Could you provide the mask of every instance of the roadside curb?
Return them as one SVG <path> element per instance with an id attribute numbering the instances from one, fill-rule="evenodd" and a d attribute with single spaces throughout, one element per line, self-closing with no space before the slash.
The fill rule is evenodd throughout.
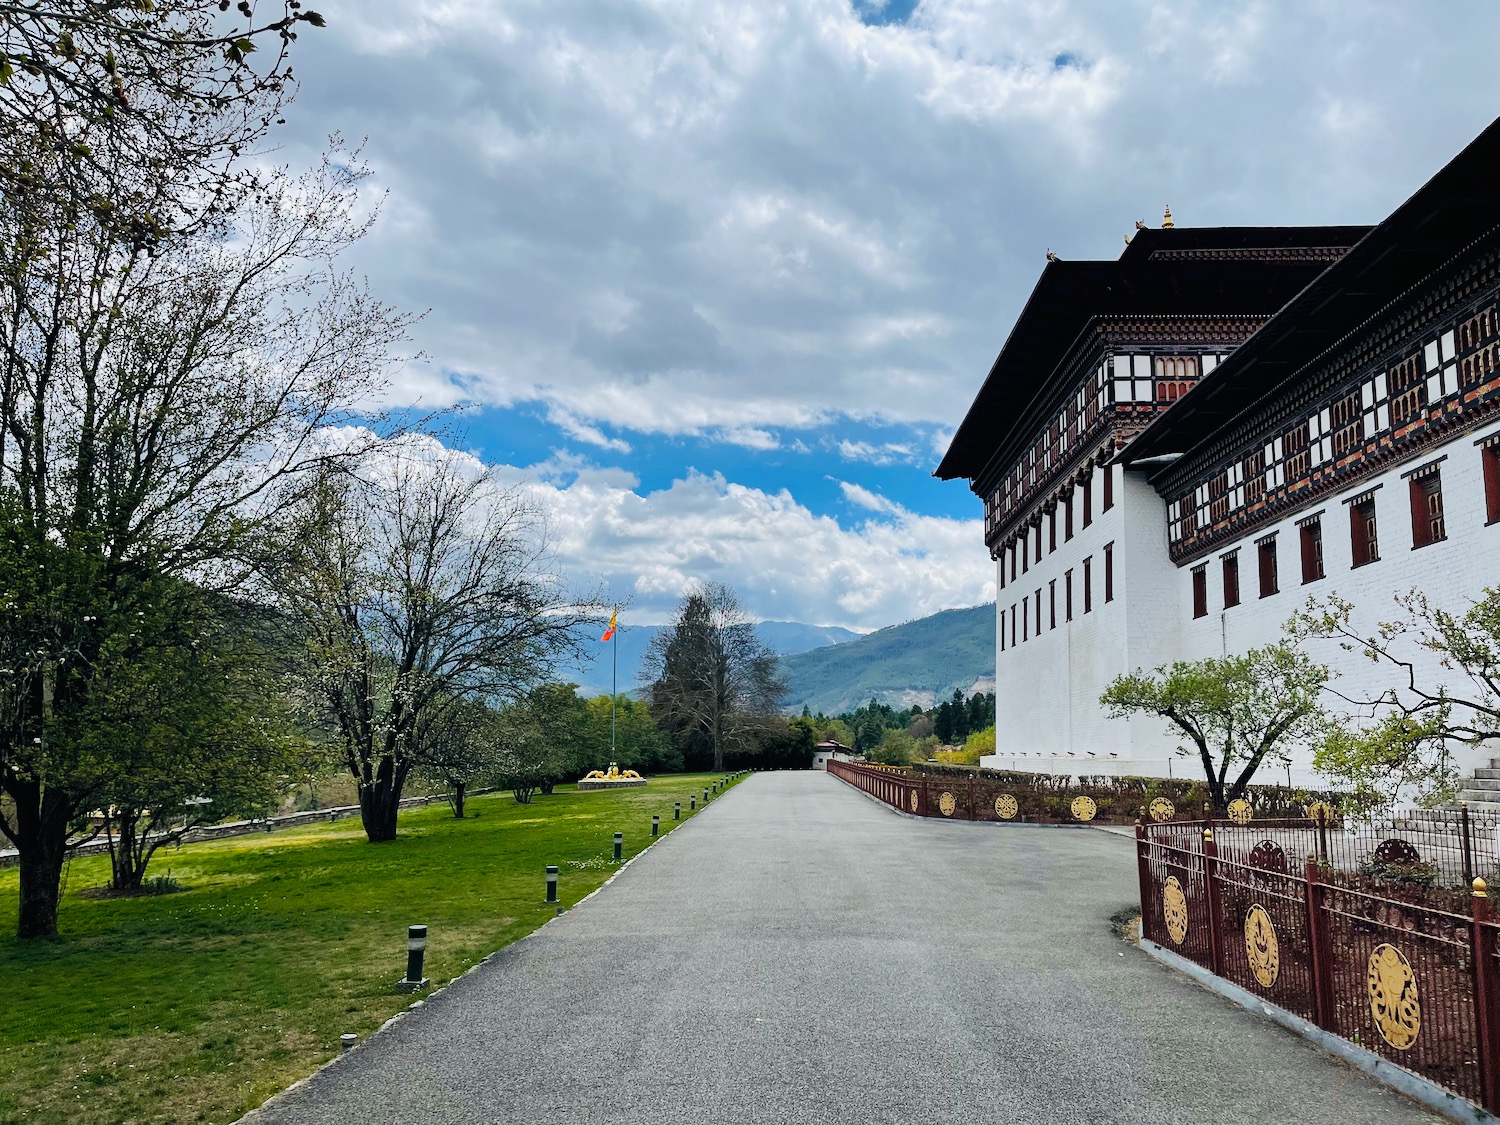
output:
<path id="1" fill-rule="evenodd" d="M 1421 1105 L 1461 1125 L 1491 1125 L 1498 1120 L 1482 1108 L 1433 1082 L 1393 1064 L 1379 1055 L 1331 1033 L 1190 961 L 1142 936 L 1138 946 L 1144 953 L 1252 1013 L 1262 1015 Z"/>

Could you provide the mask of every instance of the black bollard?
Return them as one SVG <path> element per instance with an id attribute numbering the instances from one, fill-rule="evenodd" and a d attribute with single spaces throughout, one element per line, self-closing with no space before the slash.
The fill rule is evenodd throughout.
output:
<path id="1" fill-rule="evenodd" d="M 428 928 L 426 925 L 413 925 L 408 927 L 408 960 L 406 977 L 397 984 L 400 989 L 407 992 L 416 991 L 427 987 L 429 980 L 422 975 Z"/>
<path id="2" fill-rule="evenodd" d="M 697 798 L 694 796 L 690 796 L 690 812 L 696 809 Z"/>
<path id="3" fill-rule="evenodd" d="M 546 870 L 546 902 L 555 904 L 558 900 L 558 867 L 554 865 L 547 865 Z"/>
<path id="4" fill-rule="evenodd" d="M 660 815 L 653 815 L 652 819 L 651 834 L 653 838 L 659 835 Z"/>
<path id="5" fill-rule="evenodd" d="M 620 862 L 622 858 L 623 836 L 623 832 L 614 832 L 614 859 L 616 863 Z"/>
<path id="6" fill-rule="evenodd" d="M 681 805 L 680 801 L 674 803 L 674 813 L 673 817 L 674 821 L 680 820 L 681 809 Z"/>

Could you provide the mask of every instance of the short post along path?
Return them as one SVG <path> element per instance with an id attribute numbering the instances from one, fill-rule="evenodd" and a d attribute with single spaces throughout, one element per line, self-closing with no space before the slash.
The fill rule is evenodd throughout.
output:
<path id="1" fill-rule="evenodd" d="M 251 1123 L 444 1125 L 475 1122 L 594 1123 L 1058 1122 L 1199 1125 L 1337 1120 L 1343 1125 L 1400 1125 L 1438 1120 L 1302 1041 L 1151 961 L 1111 934 L 1108 916 L 1137 898 L 1130 842 L 1102 831 L 965 825 L 900 818 L 823 772 L 754 775 L 642 856 L 600 893 L 463 978 L 403 1020 L 249 1118 Z"/>

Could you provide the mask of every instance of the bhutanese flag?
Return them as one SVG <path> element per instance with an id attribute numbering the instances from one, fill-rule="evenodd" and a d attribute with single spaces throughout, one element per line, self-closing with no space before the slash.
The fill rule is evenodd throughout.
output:
<path id="1" fill-rule="evenodd" d="M 601 637 L 601 642 L 608 642 L 614 637 L 617 625 L 618 610 L 615 610 L 612 614 L 607 630 Z"/>

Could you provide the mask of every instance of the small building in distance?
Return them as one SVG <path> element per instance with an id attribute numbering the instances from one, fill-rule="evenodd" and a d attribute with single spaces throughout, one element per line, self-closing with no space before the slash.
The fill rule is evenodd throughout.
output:
<path id="1" fill-rule="evenodd" d="M 985 503 L 985 539 L 997 567 L 997 753 L 982 764 L 1054 772 L 1165 775 L 1178 741 L 1158 719 L 1108 719 L 1097 699 L 1116 674 L 1177 660 L 1236 652 L 1273 640 L 1306 597 L 1336 594 L 1356 605 L 1361 626 L 1392 615 L 1394 595 L 1419 586 L 1443 605 L 1459 610 L 1498 576 L 1490 560 L 1500 542 L 1500 376 L 1495 373 L 1500 219 L 1486 193 L 1500 167 L 1500 123 L 1495 124 L 1378 227 L 1146 229 L 1138 232 L 1116 263 L 1050 261 L 935 475 L 966 480 Z M 1314 654 L 1341 673 L 1341 688 L 1357 693 L 1388 672 L 1331 645 Z M 1311 780 L 1306 755 L 1294 763 L 1293 780 Z"/>
<path id="2" fill-rule="evenodd" d="M 847 761 L 853 759 L 855 755 L 853 749 L 843 745 L 836 740 L 829 740 L 815 744 L 811 768 L 817 770 L 826 770 L 828 761 L 834 759 Z"/>

